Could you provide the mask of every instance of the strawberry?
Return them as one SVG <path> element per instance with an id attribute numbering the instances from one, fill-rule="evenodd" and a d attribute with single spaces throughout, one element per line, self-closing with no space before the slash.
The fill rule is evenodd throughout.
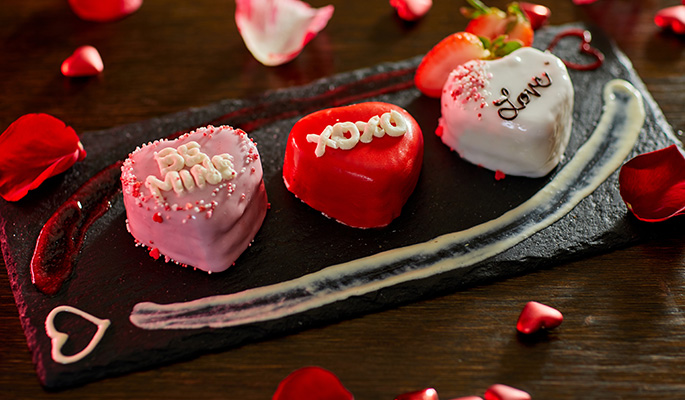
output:
<path id="1" fill-rule="evenodd" d="M 507 41 L 516 40 L 520 41 L 523 46 L 528 46 L 532 45 L 534 34 L 530 21 L 518 3 L 514 2 L 508 5 L 506 13 L 498 8 L 487 6 L 479 0 L 466 0 L 473 8 L 462 8 L 461 11 L 463 15 L 471 20 L 467 26 L 465 31 L 493 40 L 503 35 Z"/>
<path id="2" fill-rule="evenodd" d="M 457 32 L 445 38 L 435 46 L 426 54 L 417 68 L 414 80 L 416 86 L 424 95 L 437 98 L 441 96 L 443 87 L 451 71 L 460 65 L 472 60 L 483 59 L 494 59 L 502 57 L 521 47 L 521 43 L 516 40 L 508 42 L 502 34 L 493 40 L 466 32 Z"/>
<path id="3" fill-rule="evenodd" d="M 425 55 L 417 69 L 415 77 L 415 84 L 422 93 L 430 97 L 440 97 L 444 83 L 452 70 L 463 63 L 476 59 L 483 59 L 489 56 L 490 52 L 486 50 L 483 43 L 476 35 L 465 32 L 458 32 L 448 36 L 437 44 Z"/>

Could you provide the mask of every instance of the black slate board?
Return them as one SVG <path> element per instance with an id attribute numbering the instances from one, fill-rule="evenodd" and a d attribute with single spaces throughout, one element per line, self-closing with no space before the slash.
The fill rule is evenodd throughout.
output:
<path id="1" fill-rule="evenodd" d="M 62 175 L 51 179 L 17 204 L 0 200 L 2 249 L 23 326 L 41 382 L 49 388 L 62 388 L 168 363 L 381 310 L 492 280 L 513 276 L 634 243 L 641 238 L 637 222 L 627 212 L 617 191 L 617 172 L 560 221 L 497 256 L 473 266 L 417 281 L 413 281 L 281 319 L 224 329 L 145 331 L 132 325 L 128 317 L 134 305 L 142 301 L 169 303 L 234 292 L 295 278 L 328 266 L 382 251 L 429 240 L 441 234 L 458 231 L 494 218 L 524 202 L 554 176 L 537 179 L 510 177 L 497 182 L 492 172 L 462 161 L 433 135 L 440 111 L 439 101 L 421 96 L 411 83 L 420 57 L 330 77 L 303 87 L 284 89 L 246 100 L 229 100 L 151 120 L 81 135 L 89 156 Z M 29 264 L 40 228 L 53 212 L 92 175 L 127 156 L 138 144 L 209 124 L 227 124 L 247 130 L 259 145 L 271 209 L 251 248 L 225 273 L 209 275 L 151 259 L 126 232 L 123 205 L 118 197 L 110 211 L 90 228 L 70 281 L 54 296 L 43 295 L 31 283 Z M 287 134 L 298 118 L 318 109 L 367 100 L 387 101 L 404 107 L 418 120 L 425 136 L 425 157 L 419 184 L 397 220 L 384 229 L 358 230 L 342 226 L 299 202 L 283 187 L 281 169 Z M 605 82 L 617 77 L 631 82 L 644 96 L 647 119 L 632 155 L 668 146 L 674 142 L 673 132 L 627 59 L 601 32 L 594 32 L 594 44 L 607 56 L 602 68 L 589 72 L 570 71 L 576 90 L 573 134 L 567 153 L 572 155 L 593 130 L 602 110 L 602 92 Z M 51 344 L 43 326 L 48 312 L 58 305 L 71 305 L 113 322 L 93 354 L 78 362 L 64 366 L 52 361 Z M 73 334 L 64 351 L 75 352 L 87 344 L 95 328 L 73 316 L 62 315 L 57 326 Z M 574 61 L 582 58 L 576 51 L 578 43 L 571 39 L 558 45 L 554 52 Z M 543 49 L 564 26 L 545 28 L 537 33 L 535 46 Z"/>

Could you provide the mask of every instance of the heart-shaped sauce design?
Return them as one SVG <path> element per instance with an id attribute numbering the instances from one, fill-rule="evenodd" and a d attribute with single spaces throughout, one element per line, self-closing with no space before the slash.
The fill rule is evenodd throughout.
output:
<path id="1" fill-rule="evenodd" d="M 563 38 L 570 36 L 580 37 L 581 41 L 579 48 L 580 52 L 588 55 L 594 58 L 594 62 L 587 64 L 580 64 L 571 62 L 567 60 L 562 60 L 567 67 L 571 69 L 585 71 L 593 70 L 598 68 L 604 63 L 604 56 L 602 52 L 590 45 L 592 38 L 591 34 L 589 31 L 581 29 L 569 29 L 560 33 L 555 37 L 547 48 L 547 50 L 551 52 Z"/>
<path id="2" fill-rule="evenodd" d="M 110 320 L 98 318 L 74 307 L 63 305 L 55 308 L 46 316 L 45 327 L 47 335 L 51 338 L 52 348 L 51 354 L 54 361 L 63 364 L 68 364 L 76 362 L 82 359 L 90 353 L 98 344 L 102 338 L 106 330 L 110 325 Z M 97 330 L 88 345 L 81 351 L 73 355 L 67 356 L 62 353 L 62 348 L 70 336 L 56 329 L 54 322 L 55 317 L 62 312 L 68 312 L 79 316 L 89 321 L 97 326 Z"/>

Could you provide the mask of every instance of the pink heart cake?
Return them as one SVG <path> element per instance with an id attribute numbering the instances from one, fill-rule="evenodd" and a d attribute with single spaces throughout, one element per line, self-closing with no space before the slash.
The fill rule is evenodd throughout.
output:
<path id="1" fill-rule="evenodd" d="M 437 133 L 445 144 L 472 163 L 506 174 L 530 177 L 546 176 L 561 160 L 569 140 L 572 125 L 574 97 L 573 85 L 563 62 L 553 54 L 528 47 L 523 47 L 500 59 L 486 61 L 476 60 L 465 63 L 453 70 L 444 86 L 441 99 L 442 113 Z"/>
<path id="2" fill-rule="evenodd" d="M 416 186 L 423 159 L 423 137 L 418 124 L 408 112 L 395 105 L 379 102 L 367 102 L 353 105 L 322 110 L 304 117 L 293 126 L 287 142 L 283 171 L 285 186 L 298 198 L 313 208 L 346 225 L 359 228 L 384 227 L 401 214 L 401 209 Z"/>
<path id="3" fill-rule="evenodd" d="M 183 135 L 175 140 L 159 140 L 136 149 L 123 164 L 121 178 L 127 218 L 127 228 L 139 244 L 148 247 L 152 257 L 165 256 L 166 260 L 212 272 L 219 272 L 228 268 L 250 244 L 263 222 L 268 206 L 261 163 L 256 146 L 244 131 L 226 126 L 209 126 Z"/>

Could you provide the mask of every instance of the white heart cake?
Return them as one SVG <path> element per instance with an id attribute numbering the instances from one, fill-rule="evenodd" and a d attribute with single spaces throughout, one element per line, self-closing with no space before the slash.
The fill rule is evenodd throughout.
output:
<path id="1" fill-rule="evenodd" d="M 447 146 L 458 152 L 461 157 L 475 164 L 504 174 L 530 177 L 546 176 L 561 160 L 570 137 L 574 98 L 573 85 L 563 62 L 553 54 L 525 46 L 498 60 L 474 60 L 457 67 L 450 75 L 443 89 L 441 100 L 442 115 L 436 132 Z"/>
<path id="2" fill-rule="evenodd" d="M 261 163 L 256 146 L 244 131 L 226 126 L 217 127 L 209 126 L 183 135 L 175 140 L 162 140 L 153 142 L 136 149 L 123 164 L 121 178 L 127 218 L 127 228 L 138 244 L 150 248 L 150 255 L 156 258 L 163 256 L 169 261 L 191 266 L 210 272 L 219 272 L 228 268 L 250 244 L 263 222 L 268 206 Z"/>

